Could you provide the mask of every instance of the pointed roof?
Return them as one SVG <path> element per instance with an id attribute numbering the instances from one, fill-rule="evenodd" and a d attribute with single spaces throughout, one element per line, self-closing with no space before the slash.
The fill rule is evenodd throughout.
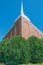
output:
<path id="1" fill-rule="evenodd" d="M 21 2 L 21 11 L 20 15 L 16 18 L 15 22 L 22 16 L 23 17 L 29 21 L 40 33 L 43 34 L 36 26 L 32 24 L 31 20 L 24 14 L 23 6 L 23 2 Z M 9 32 L 14 25 L 14 23 L 10 28 L 8 32 L 7 33 Z M 5 34 L 4 38 L 6 36 Z"/>
<path id="2" fill-rule="evenodd" d="M 32 23 L 29 17 L 28 17 L 24 14 L 23 3 L 21 0 L 21 10 L 20 17 L 19 15 L 15 21 L 16 22 L 21 16 L 28 20 L 38 31 L 42 34 L 43 34 L 37 27 L 33 24 Z"/>

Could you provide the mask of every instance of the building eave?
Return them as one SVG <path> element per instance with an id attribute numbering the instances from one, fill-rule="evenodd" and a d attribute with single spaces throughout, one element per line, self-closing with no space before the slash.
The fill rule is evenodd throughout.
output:
<path id="1" fill-rule="evenodd" d="M 23 15 L 19 15 L 12 26 L 10 28 L 6 34 L 3 38 L 7 37 L 6 36 L 15 24 L 17 20 L 21 17 L 23 17 L 29 21 L 39 32 L 43 35 L 43 33 L 34 25 L 33 24 L 30 20 L 26 15 L 22 14 Z"/>

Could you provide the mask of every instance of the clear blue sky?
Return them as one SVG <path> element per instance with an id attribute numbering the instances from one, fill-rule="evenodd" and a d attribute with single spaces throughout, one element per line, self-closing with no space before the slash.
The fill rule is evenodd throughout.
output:
<path id="1" fill-rule="evenodd" d="M 22 0 L 0 0 L 0 40 L 2 40 L 2 39 L 8 31 L 10 28 L 14 23 L 16 18 L 20 15 L 21 1 Z M 43 32 L 43 0 L 23 0 L 24 6 L 24 11 L 25 15 L 29 17 L 32 23 L 36 26 Z"/>

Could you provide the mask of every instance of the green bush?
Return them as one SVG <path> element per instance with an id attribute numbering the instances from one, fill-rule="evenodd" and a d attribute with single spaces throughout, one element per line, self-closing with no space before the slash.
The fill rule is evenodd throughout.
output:
<path id="1" fill-rule="evenodd" d="M 5 58 L 4 54 L 5 50 L 4 48 L 5 48 L 8 41 L 8 39 L 4 39 L 6 40 L 1 41 L 0 46 L 0 62 L 4 62 L 3 63 L 5 62 Z"/>
<path id="2" fill-rule="evenodd" d="M 6 43 L 3 42 L 3 43 L 1 43 L 1 49 L 3 50 L 1 51 L 1 55 L 0 54 L 1 58 L 0 58 L 0 61 L 4 62 L 6 65 L 18 65 L 19 63 L 24 63 L 25 62 L 25 55 L 24 55 L 25 54 L 24 51 L 25 51 L 25 42 L 26 42 L 25 39 L 20 36 L 16 36 L 11 38 L 10 40 L 6 41 Z M 1 58 L 3 59 L 1 60 Z M 3 52 L 2 51 L 3 51 Z M 3 57 L 3 58 L 2 57 Z"/>
<path id="3" fill-rule="evenodd" d="M 26 40 L 22 37 L 20 36 L 16 36 L 12 37 L 12 38 L 8 40 L 9 39 L 3 40 L 0 44 L 0 64 L 2 62 L 6 64 L 7 65 L 13 65 L 24 64 L 28 63 L 27 64 L 31 62 L 32 63 L 39 63 L 43 62 L 43 39 L 38 39 L 37 37 L 33 36 L 29 38 Z"/>
<path id="4" fill-rule="evenodd" d="M 42 61 L 42 51 L 43 53 L 41 45 L 42 43 L 41 39 L 36 38 L 38 37 L 33 36 L 31 37 L 27 40 L 27 44 L 28 42 L 30 49 L 30 53 L 29 51 L 30 55 L 30 58 L 31 56 L 30 62 L 35 63 L 41 63 Z"/>

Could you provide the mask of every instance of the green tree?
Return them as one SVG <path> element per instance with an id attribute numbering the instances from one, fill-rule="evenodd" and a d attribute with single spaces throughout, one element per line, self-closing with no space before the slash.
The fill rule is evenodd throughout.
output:
<path id="1" fill-rule="evenodd" d="M 38 37 L 33 36 L 31 37 L 27 40 L 29 44 L 30 48 L 30 58 L 31 56 L 30 62 L 35 63 L 43 62 L 41 61 L 42 59 L 42 51 L 41 53 L 42 49 L 41 44 L 41 39 L 36 38 Z"/>
<path id="2" fill-rule="evenodd" d="M 3 40 L 0 44 L 0 62 L 2 62 L 6 64 L 7 65 L 14 65 L 23 64 L 31 62 L 34 63 L 38 63 L 43 61 L 43 39 L 40 39 L 34 36 L 31 37 L 26 40 L 22 37 L 20 36 L 15 36 L 10 39 Z"/>
<path id="3" fill-rule="evenodd" d="M 5 62 L 4 57 L 4 50 L 6 43 L 8 40 L 9 39 L 6 39 L 0 42 L 0 62 L 4 62 L 3 63 Z"/>
<path id="4" fill-rule="evenodd" d="M 4 52 L 4 56 L 5 64 L 8 65 L 17 65 L 21 62 L 24 62 L 25 58 L 24 60 L 24 54 L 23 56 L 25 45 L 25 39 L 20 36 L 14 36 L 16 37 L 12 37 L 10 40 L 6 42 L 7 43 L 2 46 L 4 46 L 3 50 Z M 23 52 L 23 53 L 22 54 L 22 52 Z M 20 60 L 21 59 L 23 60 Z"/>

